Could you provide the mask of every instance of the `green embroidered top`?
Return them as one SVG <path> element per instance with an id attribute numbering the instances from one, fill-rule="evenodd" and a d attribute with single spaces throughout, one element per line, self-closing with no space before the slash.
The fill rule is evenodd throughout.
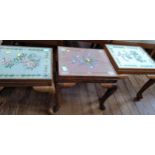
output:
<path id="1" fill-rule="evenodd" d="M 51 79 L 52 77 L 52 49 L 50 48 L 39 48 L 29 47 L 9 46 L 0 46 L 0 79 Z"/>

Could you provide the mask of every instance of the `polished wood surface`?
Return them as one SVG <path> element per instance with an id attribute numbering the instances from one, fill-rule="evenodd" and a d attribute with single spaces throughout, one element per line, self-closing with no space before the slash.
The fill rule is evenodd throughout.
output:
<path id="1" fill-rule="evenodd" d="M 113 73 L 114 71 L 114 74 L 112 75 L 108 75 L 110 74 L 106 72 L 100 76 L 97 74 L 90 74 L 90 76 L 82 72 L 81 74 L 81 71 L 86 64 L 84 65 L 79 65 L 78 72 L 76 70 L 76 74 L 75 74 L 71 72 L 75 72 L 75 68 L 78 67 L 77 64 L 73 64 L 77 67 L 74 68 L 73 66 L 73 68 L 66 64 L 71 63 L 72 61 L 72 54 L 74 53 L 76 57 L 77 52 L 80 56 L 81 52 L 83 53 L 82 57 L 85 57 L 86 54 L 90 52 L 91 54 L 92 50 L 94 53 L 94 50 L 90 49 L 72 48 L 60 47 L 62 48 L 58 48 L 58 52 L 55 52 L 56 55 L 57 53 L 56 60 L 57 64 L 56 65 L 56 73 L 55 82 L 56 92 L 55 96 L 57 108 L 57 110 L 59 109 L 60 101 L 61 85 L 64 83 L 77 83 L 75 84 L 84 83 L 99 83 L 103 86 L 108 89 L 102 96 L 103 97 L 99 97 L 99 102 L 100 108 L 101 110 L 105 110 L 105 105 L 106 100 L 114 94 L 117 89 L 117 80 L 121 79 L 124 76 L 119 76 L 114 70 L 107 56 L 104 55 L 104 50 L 95 50 L 96 53 L 97 52 L 103 52 L 103 58 L 108 60 L 105 60 L 105 66 L 104 63 L 99 64 L 96 69 L 97 70 L 100 68 L 104 68 L 103 71 L 106 71 L 106 67 Z M 61 71 L 61 67 L 66 66 L 67 65 L 67 66 L 69 70 L 69 74 L 65 75 L 63 75 Z M 109 84 L 108 87 L 107 88 L 107 84 Z M 110 84 L 111 86 L 110 88 L 109 86 Z M 63 51 L 60 50 L 64 49 L 63 50 Z M 98 60 L 101 61 L 103 60 Z M 88 70 L 87 68 L 86 71 Z M 69 50 L 69 54 L 68 52 Z"/>
<path id="2" fill-rule="evenodd" d="M 91 49 L 83 48 L 74 48 L 60 47 L 59 46 L 58 51 L 56 58 L 57 66 L 56 65 L 57 75 L 58 73 L 57 77 L 59 80 L 60 81 L 66 80 L 66 82 L 101 82 L 102 80 L 104 81 L 121 79 L 127 77 L 127 76 L 122 75 L 118 75 L 114 69 L 107 56 L 104 50 Z M 91 59 L 89 60 L 93 65 L 93 61 L 96 61 L 95 66 L 94 65 L 92 69 L 90 63 L 85 62 L 86 60 L 87 59 Z M 64 65 L 66 70 L 67 68 L 67 75 L 63 70 L 63 69 Z M 77 61 L 73 63 L 74 59 L 77 58 L 78 55 L 78 60 L 75 60 Z M 82 63 L 81 65 L 81 61 L 83 61 Z"/>

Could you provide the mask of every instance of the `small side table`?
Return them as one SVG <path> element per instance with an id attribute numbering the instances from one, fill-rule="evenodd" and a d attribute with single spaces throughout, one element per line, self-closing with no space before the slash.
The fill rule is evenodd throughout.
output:
<path id="1" fill-rule="evenodd" d="M 9 46 L 0 46 L 0 87 L 24 87 L 45 86 L 51 86 L 52 88 L 53 78 L 53 50 L 50 48 L 39 48 L 29 47 Z M 56 105 L 55 106 L 54 104 L 53 109 L 55 109 Z"/>
<path id="2" fill-rule="evenodd" d="M 117 82 L 120 78 L 121 79 L 125 77 L 122 75 L 121 76 L 117 74 L 110 62 L 104 50 L 89 49 L 79 48 L 59 47 L 58 46 L 57 57 L 57 69 L 55 86 L 56 90 L 56 97 L 55 95 L 57 106 L 59 103 L 59 98 L 60 90 L 63 86 L 65 88 L 69 88 L 79 83 L 100 83 L 103 87 L 108 88 L 107 92 L 99 99 L 100 107 L 101 111 L 105 109 L 105 105 L 104 104 L 107 99 L 117 90 Z"/>

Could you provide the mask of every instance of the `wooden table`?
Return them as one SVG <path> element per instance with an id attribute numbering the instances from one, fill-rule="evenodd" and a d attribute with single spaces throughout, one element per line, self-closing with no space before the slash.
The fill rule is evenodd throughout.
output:
<path id="1" fill-rule="evenodd" d="M 56 88 L 56 97 L 55 95 L 57 105 L 59 105 L 59 99 L 60 89 L 63 87 L 67 88 L 75 85 L 79 83 L 100 83 L 103 87 L 108 88 L 107 92 L 99 99 L 100 107 L 100 109 L 104 110 L 105 108 L 104 102 L 117 90 L 117 82 L 120 78 L 121 79 L 125 77 L 122 75 L 121 76 L 117 74 L 110 62 L 104 50 L 89 49 L 77 48 L 62 47 L 58 47 L 57 58 L 57 69 L 55 86 Z"/>
<path id="2" fill-rule="evenodd" d="M 51 48 L 35 48 L 29 47 L 9 46 L 0 46 L 0 87 L 24 87 L 45 86 L 52 86 L 53 80 L 53 66 L 52 68 L 53 62 L 53 52 Z M 54 106 L 53 110 L 54 108 L 55 110 L 55 104 Z"/>
<path id="3" fill-rule="evenodd" d="M 155 75 L 148 75 L 149 80 L 144 84 L 137 94 L 135 98 L 135 101 L 140 101 L 143 97 L 143 93 L 155 83 Z M 155 59 L 155 45 L 154 48 L 151 53 L 151 57 Z"/>
<path id="4" fill-rule="evenodd" d="M 148 77 L 150 80 L 146 83 L 144 85 L 137 94 L 136 98 L 133 100 L 138 101 L 143 98 L 143 92 L 145 91 L 151 86 L 155 83 L 155 75 L 154 77 L 155 71 L 155 63 L 153 59 L 151 58 L 154 54 L 155 53 L 153 49 L 152 54 L 151 56 L 141 47 L 139 46 L 131 46 L 119 45 L 115 45 L 109 44 L 111 45 L 106 45 L 105 49 L 110 59 L 110 60 L 117 72 L 117 73 L 122 74 L 134 74 L 143 75 L 150 74 Z"/>

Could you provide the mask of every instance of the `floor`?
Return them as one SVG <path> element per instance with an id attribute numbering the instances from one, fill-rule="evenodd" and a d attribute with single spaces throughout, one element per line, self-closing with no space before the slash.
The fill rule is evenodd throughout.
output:
<path id="1" fill-rule="evenodd" d="M 87 115 L 91 114 L 100 115 L 148 115 L 155 114 L 155 85 L 153 86 L 144 93 L 145 98 L 139 102 L 134 102 L 133 99 L 136 93 L 147 80 L 146 76 L 140 76 L 136 75 L 134 76 L 130 76 L 129 79 L 123 80 L 118 82 L 119 87 L 116 93 L 112 97 L 107 100 L 106 105 L 106 110 L 102 111 L 98 109 L 98 97 L 102 95 L 106 91 L 97 84 L 79 84 L 73 88 L 67 89 L 63 89 L 61 95 L 61 107 L 57 115 L 67 115 L 65 114 L 72 115 Z M 6 88 L 1 92 L 0 97 L 0 114 L 6 115 L 10 114 L 17 115 L 15 114 L 24 115 L 28 114 L 31 115 L 42 115 L 47 114 L 47 109 L 49 105 L 49 101 L 51 100 L 51 96 L 47 94 L 39 93 L 34 91 L 30 88 Z"/>

